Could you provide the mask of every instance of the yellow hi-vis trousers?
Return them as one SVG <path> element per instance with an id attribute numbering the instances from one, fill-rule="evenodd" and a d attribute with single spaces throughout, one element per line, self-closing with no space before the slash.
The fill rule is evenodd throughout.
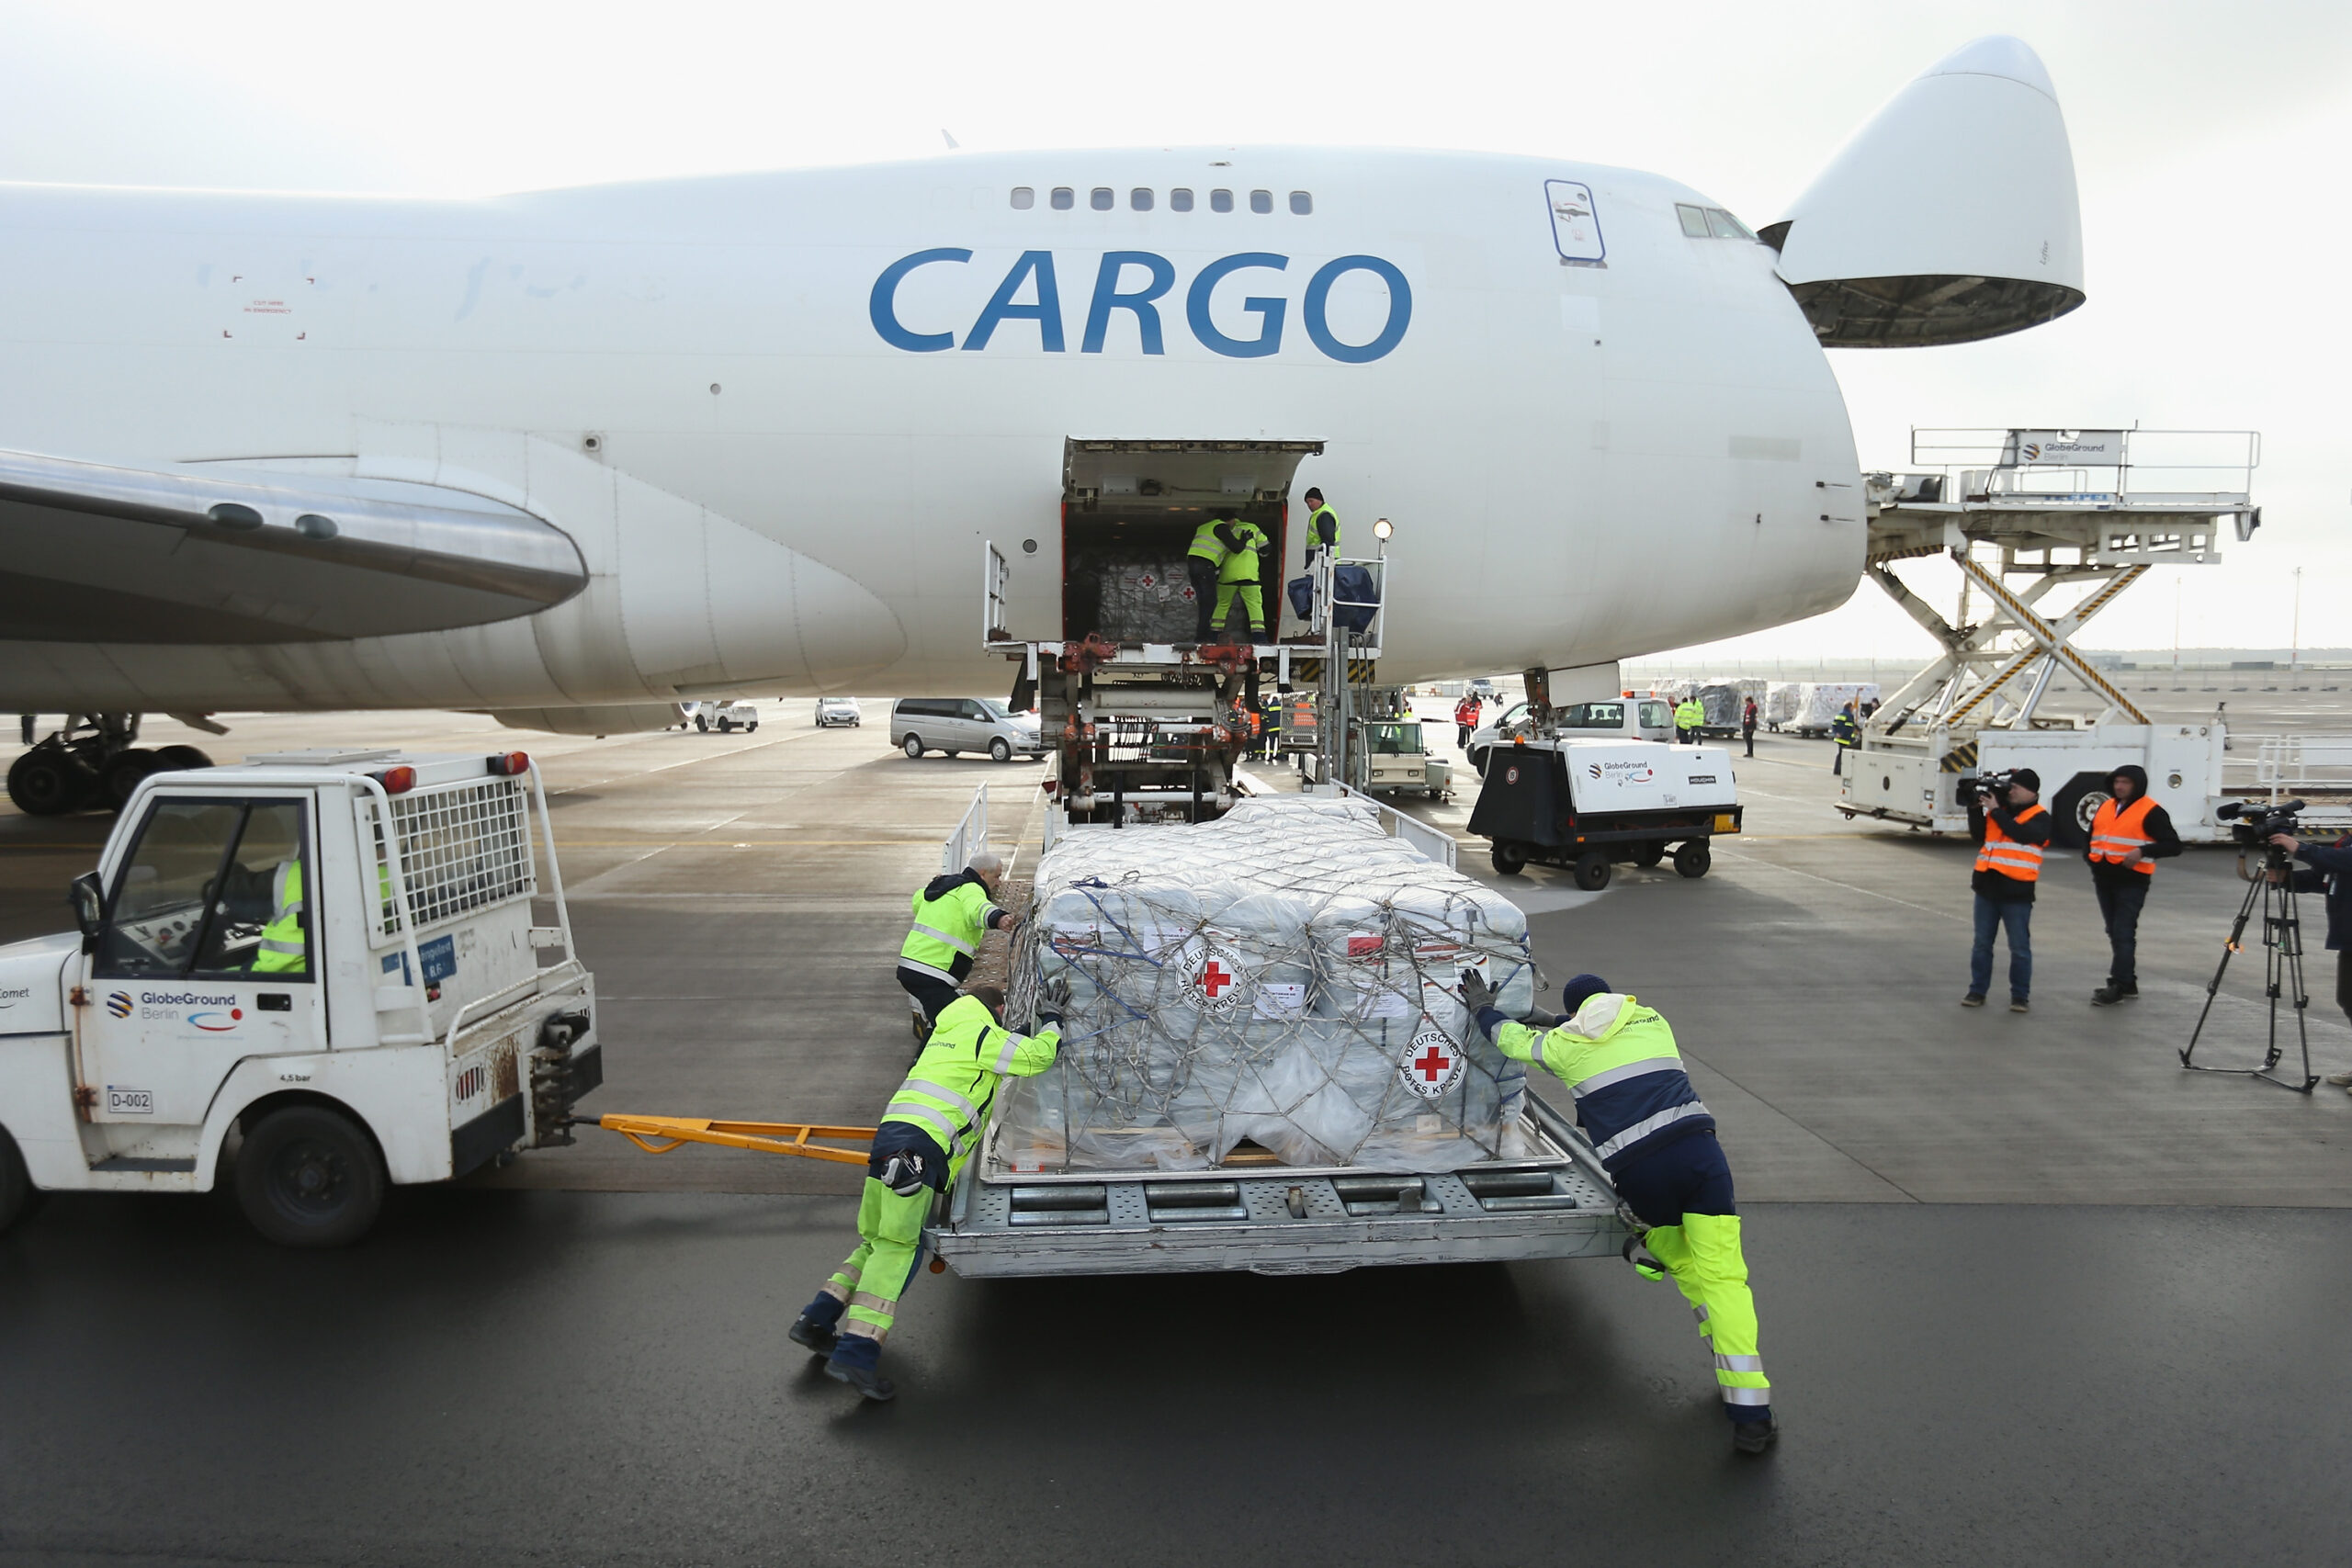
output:
<path id="1" fill-rule="evenodd" d="M 1245 615 L 1253 632 L 1263 633 L 1266 627 L 1261 584 L 1256 581 L 1225 581 L 1219 583 L 1214 614 L 1213 633 L 1223 634 L 1238 590 Z"/>
<path id="2" fill-rule="evenodd" d="M 1694 1310 L 1702 1336 L 1711 1342 L 1719 1391 L 1726 1405 L 1769 1406 L 1770 1388 L 1758 1350 L 1758 1325 L 1741 1244 L 1740 1217 L 1686 1213 L 1678 1225 L 1653 1227 L 1643 1238 L 1644 1246 L 1664 1265 Z"/>
<path id="3" fill-rule="evenodd" d="M 892 1328 L 897 1303 L 912 1280 L 917 1267 L 922 1226 L 934 1197 L 928 1186 L 911 1197 L 900 1197 L 871 1176 L 865 1180 L 857 1218 L 861 1243 L 822 1288 L 823 1293 L 847 1303 L 840 1334 L 882 1341 Z"/>

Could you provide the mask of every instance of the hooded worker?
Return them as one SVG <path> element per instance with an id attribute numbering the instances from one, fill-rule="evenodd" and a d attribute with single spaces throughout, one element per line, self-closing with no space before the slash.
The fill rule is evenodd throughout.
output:
<path id="1" fill-rule="evenodd" d="M 2085 852 L 2111 951 L 2110 971 L 2106 984 L 2093 992 L 2093 1005 L 2107 1006 L 2136 998 L 2136 929 L 2154 878 L 2155 860 L 2179 855 L 2182 844 L 2165 809 L 2149 797 L 2146 770 L 2136 764 L 2123 764 L 2106 780 L 2109 796 L 2097 810 Z"/>
<path id="2" fill-rule="evenodd" d="M 788 1338 L 827 1359 L 826 1373 L 876 1402 L 894 1398 L 895 1386 L 878 1372 L 879 1357 L 900 1299 L 922 1265 L 922 1228 L 936 1196 L 949 1192 L 967 1160 L 984 1139 L 996 1095 L 1007 1076 L 1035 1076 L 1051 1066 L 1058 1051 L 1060 1014 L 1069 998 L 1066 982 L 1056 981 L 1041 991 L 1037 1033 L 1024 1035 L 1003 1027 L 1004 994 L 994 987 L 979 985 L 944 1008 L 909 1075 L 888 1103 L 873 1141 L 857 1217 L 860 1242 L 788 1329 Z"/>
<path id="3" fill-rule="evenodd" d="M 1713 1356 L 1715 1376 L 1738 1452 L 1761 1454 L 1778 1439 L 1769 1380 L 1764 1374 L 1731 1174 L 1711 1115 L 1684 1071 L 1671 1029 L 1660 1014 L 1592 974 L 1577 975 L 1563 987 L 1564 1019 L 1535 1010 L 1522 1021 L 1511 1020 L 1496 1006 L 1497 992 L 1474 971 L 1464 970 L 1460 993 L 1487 1037 L 1506 1057 L 1544 1066 L 1562 1081 L 1574 1100 L 1576 1115 L 1624 1202 L 1649 1229 L 1626 1246 L 1627 1259 L 1648 1279 L 1670 1277 L 1690 1303 Z"/>
<path id="4" fill-rule="evenodd" d="M 923 1017 L 917 1036 L 922 1037 L 934 1028 L 943 1010 L 957 998 L 959 983 L 969 974 L 985 931 L 999 929 L 1012 931 L 1019 925 L 1021 917 L 992 903 L 1002 874 L 1003 861 L 993 853 L 985 852 L 973 855 L 963 871 L 934 877 L 912 897 L 912 924 L 902 946 L 895 977 L 913 998 Z"/>

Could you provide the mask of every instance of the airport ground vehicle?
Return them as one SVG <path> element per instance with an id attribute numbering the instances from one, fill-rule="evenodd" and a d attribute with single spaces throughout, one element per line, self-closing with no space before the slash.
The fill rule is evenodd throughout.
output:
<path id="1" fill-rule="evenodd" d="M 1554 711 L 1551 722 L 1542 727 L 1542 733 L 1555 739 L 1631 739 L 1669 743 L 1677 738 L 1671 700 L 1659 697 L 1630 696 L 1568 704 Z M 1539 732 L 1532 704 L 1522 700 L 1474 731 L 1467 752 L 1472 767 L 1483 779 L 1490 755 L 1498 748 L 1507 749 L 1516 739 Z"/>
<path id="2" fill-rule="evenodd" d="M 744 700 L 700 704 L 693 718 L 698 731 L 715 729 L 725 734 L 740 728 L 747 732 L 756 730 L 760 722 L 757 705 Z"/>
<path id="3" fill-rule="evenodd" d="M 814 724 L 819 728 L 842 726 L 862 727 L 862 710 L 855 698 L 829 696 L 818 698 L 814 712 Z"/>
<path id="4" fill-rule="evenodd" d="M 333 1246 L 354 1240 L 374 1221 L 386 1184 L 444 1180 L 524 1148 L 571 1142 L 564 1117 L 603 1077 L 592 976 L 577 957 L 551 848 L 542 863 L 532 840 L 548 827 L 544 794 L 526 755 L 414 755 L 385 750 L 314 750 L 256 756 L 244 765 L 153 774 L 136 791 L 92 870 L 72 885 L 79 931 L 0 947 L 0 1229 L 37 1190 L 203 1191 L 232 1179 L 243 1212 L 264 1235 L 288 1246 Z M 550 901 L 556 924 L 535 924 L 537 899 Z"/>
<path id="5" fill-rule="evenodd" d="M 2261 523 L 2249 486 L 2259 459 L 2259 437 L 2250 432 L 1914 429 L 1914 472 L 1870 476 L 1869 573 L 1943 646 L 1944 654 L 1890 694 L 1863 727 L 1860 745 L 1845 759 L 1837 807 L 1842 812 L 1948 833 L 1968 831 L 1962 777 L 2027 766 L 2037 771 L 2060 846 L 2081 849 L 2116 766 L 2140 764 L 2183 840 L 2212 843 L 2229 836 L 2215 809 L 2237 793 L 2225 777 L 2233 739 L 2220 716 L 2196 724 L 2154 724 L 2071 638 L 2154 567 L 2216 563 L 2224 523 L 2245 543 Z M 2340 744 L 2319 737 L 2280 737 L 2255 742 L 2255 792 L 2306 794 L 2312 829 L 2352 829 Z M 1892 569 L 1897 561 L 1948 555 L 1979 604 L 1948 619 L 1905 585 Z M 2067 587 L 2083 591 L 2056 614 L 2044 603 Z M 2053 693 L 2062 678 L 2076 691 Z"/>
<path id="6" fill-rule="evenodd" d="M 1359 725 L 1366 767 L 1365 788 L 1370 793 L 1406 791 L 1441 800 L 1448 794 L 1451 782 L 1451 765 L 1446 760 L 1430 755 L 1425 741 L 1423 722 L 1417 718 L 1363 719 Z"/>
<path id="7" fill-rule="evenodd" d="M 901 698 L 894 705 L 890 721 L 890 743 L 911 758 L 920 758 L 929 751 L 941 751 L 953 758 L 965 751 L 986 752 L 998 762 L 1009 762 L 1016 752 L 1033 759 L 1042 756 L 1047 749 L 1040 738 L 1038 722 L 1035 714 L 1013 714 L 1002 702 L 976 698 Z"/>
<path id="8" fill-rule="evenodd" d="M 1528 739 L 1496 752 L 1469 825 L 1471 831 L 1492 840 L 1491 862 L 1498 872 L 1515 875 L 1530 860 L 1572 867 L 1578 887 L 1594 892 L 1607 886 L 1616 862 L 1648 867 L 1664 859 L 1671 844 L 1675 870 L 1687 878 L 1702 877 L 1711 866 L 1711 837 L 1739 832 L 1742 816 L 1727 748 L 1549 738 Z"/>

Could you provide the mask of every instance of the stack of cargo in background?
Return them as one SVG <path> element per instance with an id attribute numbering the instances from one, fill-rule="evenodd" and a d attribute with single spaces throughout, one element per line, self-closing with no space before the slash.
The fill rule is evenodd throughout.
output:
<path id="1" fill-rule="evenodd" d="M 1436 1172 L 1533 1152 L 1521 1122 L 1525 1070 L 1487 1043 L 1458 999 L 1460 971 L 1476 968 L 1499 987 L 1507 1011 L 1532 1007 L 1539 979 L 1528 953 L 1524 914 L 1503 897 L 1385 834 L 1368 807 L 1337 801 L 1288 798 L 1246 802 L 1215 823 L 1066 834 L 1040 860 L 1015 966 L 1012 1015 L 1024 1016 L 1040 980 L 1066 978 L 1073 990 L 1058 1064 L 1042 1077 L 1009 1082 L 998 1118 L 997 1165 L 1015 1173 L 1080 1169 L 1201 1169 L 1219 1165 L 1248 1139 L 1287 1166 Z"/>
<path id="2" fill-rule="evenodd" d="M 1793 715 L 1783 722 L 1781 727 L 1802 735 L 1827 736 L 1840 709 L 1849 703 L 1856 705 L 1858 719 L 1861 704 L 1877 701 L 1881 688 L 1874 682 L 1805 682 L 1797 684 Z"/>

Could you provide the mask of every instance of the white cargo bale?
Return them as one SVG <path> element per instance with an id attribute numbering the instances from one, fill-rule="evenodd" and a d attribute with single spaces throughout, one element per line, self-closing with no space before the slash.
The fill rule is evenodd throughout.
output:
<path id="1" fill-rule="evenodd" d="M 1532 1152 L 1521 1121 L 1525 1070 L 1487 1043 L 1458 998 L 1460 971 L 1476 969 L 1500 987 L 1506 1010 L 1532 1006 L 1537 984 L 1521 910 L 1479 884 L 1420 857 L 1382 831 L 1368 807 L 1298 797 L 1246 803 L 1216 823 L 1065 834 L 1038 863 L 1014 969 L 1012 1008 L 1023 1016 L 1040 979 L 1067 978 L 1072 990 L 1059 1063 L 1045 1076 L 1008 1083 L 998 1118 L 997 1157 L 1014 1172 L 1081 1168 L 1206 1169 L 1251 1139 L 1288 1165 L 1437 1171 Z"/>

